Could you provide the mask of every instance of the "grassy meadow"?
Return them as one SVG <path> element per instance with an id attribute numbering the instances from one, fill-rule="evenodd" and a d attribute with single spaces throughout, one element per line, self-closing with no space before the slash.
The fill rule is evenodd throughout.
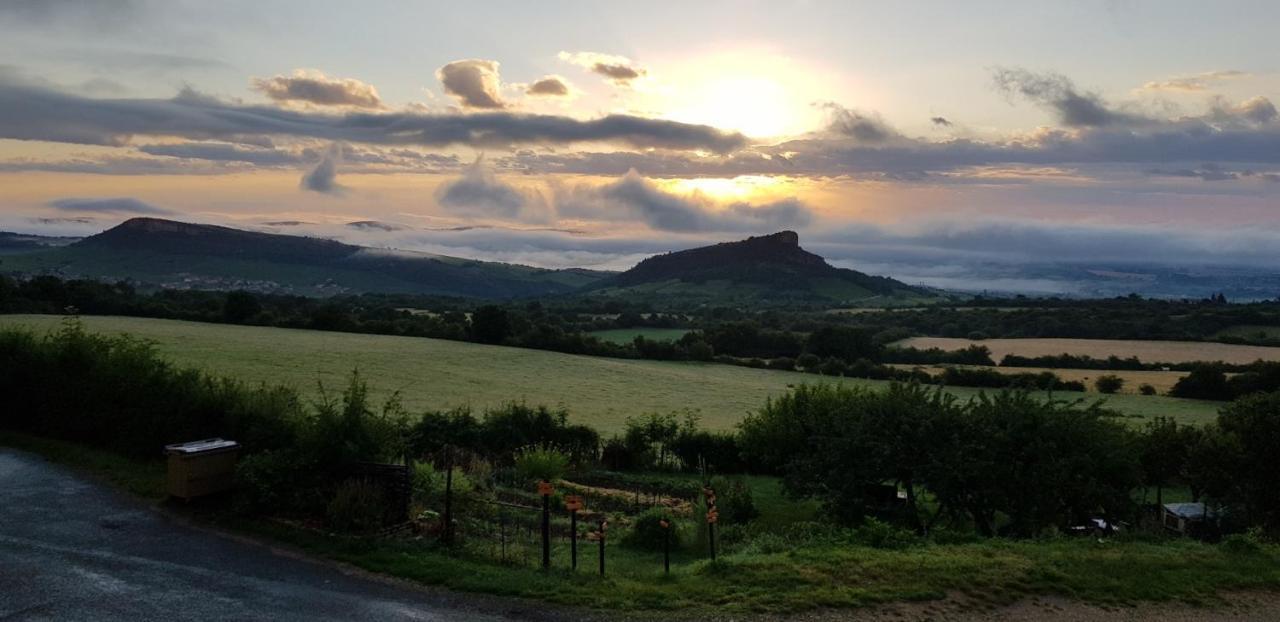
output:
<path id="1" fill-rule="evenodd" d="M 992 358 L 998 363 L 1004 356 L 1010 354 L 1031 357 L 1066 354 L 1104 358 L 1114 355 L 1123 358 L 1135 356 L 1144 362 L 1174 363 L 1204 361 L 1220 361 L 1230 363 L 1246 364 L 1259 360 L 1280 360 L 1280 347 L 1274 347 L 1228 344 L 1212 342 L 1123 340 L 1051 338 L 986 339 L 978 341 L 960 338 L 916 337 L 897 342 L 899 346 L 925 349 L 960 350 L 975 344 L 990 348 Z"/>
<path id="2" fill-rule="evenodd" d="M 131 334 L 154 342 L 159 352 L 184 366 L 194 366 L 247 381 L 291 385 L 315 396 L 320 383 L 336 394 L 352 370 L 358 368 L 379 400 L 397 391 L 410 410 L 468 405 L 478 409 L 511 401 L 566 406 L 574 422 L 590 425 L 607 434 L 621 431 L 627 416 L 689 408 L 700 412 L 705 428 L 729 429 L 771 397 L 786 392 L 790 386 L 822 380 L 817 375 L 716 364 L 613 359 L 442 340 L 119 317 L 83 317 L 84 325 L 91 331 Z M 1108 397 L 1108 405 L 1131 416 L 1135 425 L 1155 416 L 1168 416 L 1190 423 L 1201 423 L 1216 417 L 1217 403 L 1160 396 L 1116 395 Z M 64 318 L 58 316 L 0 315 L 0 326 L 27 326 L 39 331 L 55 329 Z M 979 389 L 951 388 L 961 398 L 977 395 Z M 844 383 L 883 386 L 883 381 L 845 379 Z M 1057 393 L 1060 398 L 1085 397 L 1077 393 Z"/>
<path id="3" fill-rule="evenodd" d="M 628 328 L 624 329 L 614 329 L 594 331 L 589 334 L 609 343 L 626 344 L 633 342 L 637 336 L 643 336 L 646 340 L 661 341 L 676 341 L 688 333 L 689 329 L 675 328 Z"/>

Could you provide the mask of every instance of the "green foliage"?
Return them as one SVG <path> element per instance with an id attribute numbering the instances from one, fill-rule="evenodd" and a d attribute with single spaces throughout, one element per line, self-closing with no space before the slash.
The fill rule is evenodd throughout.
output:
<path id="1" fill-rule="evenodd" d="M 1095 388 L 1099 393 L 1108 394 L 1118 393 L 1123 387 L 1125 382 L 1122 377 L 1112 374 L 1106 374 L 1098 377 L 1095 381 Z"/>
<path id="2" fill-rule="evenodd" d="M 1157 394 L 1157 389 L 1152 385 L 1148 383 L 1144 383 L 1139 386 L 1139 394 L 1146 396 L 1153 396 Z"/>
<path id="3" fill-rule="evenodd" d="M 884 392 L 817 384 L 799 387 L 743 421 L 742 451 L 757 464 L 780 473 L 790 494 L 822 499 L 831 515 L 854 525 L 866 516 L 888 512 L 905 520 L 910 527 L 921 528 L 920 493 L 927 490 L 951 516 L 964 516 L 987 536 L 997 533 L 996 516 L 1007 516 L 1006 533 L 1028 536 L 1104 511 L 1113 516 L 1127 516 L 1139 473 L 1131 434 L 1102 411 L 1058 402 L 1044 403 L 1023 393 L 1002 393 L 961 404 L 938 391 L 911 385 L 892 385 Z M 886 485 L 907 491 L 906 503 L 896 509 L 878 493 Z"/>
<path id="4" fill-rule="evenodd" d="M 631 548 L 652 551 L 662 551 L 664 544 L 664 538 L 668 537 L 666 531 L 670 531 L 670 543 L 673 550 L 678 549 L 682 541 L 684 529 L 669 508 L 661 507 L 655 507 L 647 510 L 634 518 L 631 526 L 623 538 L 623 544 Z M 661 526 L 662 521 L 666 521 L 669 527 L 665 528 Z"/>
<path id="5" fill-rule="evenodd" d="M 487 344 L 499 344 L 504 342 L 511 331 L 510 320 L 505 309 L 494 305 L 488 305 L 477 308 L 472 314 L 470 328 L 472 338 L 476 341 Z"/>
<path id="6" fill-rule="evenodd" d="M 325 523 L 328 528 L 345 533 L 369 533 L 375 531 L 383 526 L 388 507 L 383 491 L 379 486 L 365 480 L 350 480 L 338 485 L 325 511 Z"/>
<path id="7" fill-rule="evenodd" d="M 759 511 L 755 504 L 751 489 L 744 480 L 737 478 L 714 477 L 709 484 L 716 493 L 716 505 L 722 521 L 728 524 L 746 524 L 759 516 Z"/>
<path id="8" fill-rule="evenodd" d="M 514 463 L 517 474 L 525 481 L 532 482 L 541 480 L 552 482 L 562 478 L 568 471 L 570 461 L 566 454 L 552 447 L 544 445 L 524 447 L 516 452 Z"/>

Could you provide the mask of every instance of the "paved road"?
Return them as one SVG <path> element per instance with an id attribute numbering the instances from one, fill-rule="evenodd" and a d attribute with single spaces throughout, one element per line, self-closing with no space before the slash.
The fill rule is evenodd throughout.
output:
<path id="1" fill-rule="evenodd" d="M 547 618 L 547 612 L 521 608 L 505 601 L 472 600 L 344 573 L 331 566 L 272 553 L 268 548 L 189 527 L 32 455 L 0 447 L 0 620 L 426 620 L 479 621 Z"/>

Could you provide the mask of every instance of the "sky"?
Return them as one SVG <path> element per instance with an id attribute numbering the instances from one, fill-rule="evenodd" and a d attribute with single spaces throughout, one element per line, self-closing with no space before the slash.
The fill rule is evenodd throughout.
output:
<path id="1" fill-rule="evenodd" d="M 475 3 L 286 1 L 0 0 L 0 230 L 79 236 L 140 215 L 344 239 L 354 243 L 546 266 L 624 269 L 648 254 L 787 229 L 799 231 L 803 245 L 842 265 L 941 286 L 974 273 L 973 266 L 1057 262 L 1251 266 L 1271 270 L 1280 264 L 1280 60 L 1273 38 L 1280 2 L 753 2 L 479 2 Z"/>

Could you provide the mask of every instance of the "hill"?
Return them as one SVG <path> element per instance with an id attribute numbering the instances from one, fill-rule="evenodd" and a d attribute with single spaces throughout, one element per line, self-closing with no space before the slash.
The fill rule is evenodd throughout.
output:
<path id="1" fill-rule="evenodd" d="M 572 421 L 591 425 L 608 434 L 622 431 L 627 416 L 691 409 L 699 413 L 706 428 L 729 431 L 749 412 L 760 408 L 769 397 L 781 395 L 794 385 L 824 381 L 823 377 L 795 372 L 758 369 L 718 364 L 615 359 L 443 340 L 134 318 L 89 316 L 82 319 L 88 330 L 114 333 L 125 332 L 155 343 L 160 352 L 182 365 L 199 367 L 254 383 L 267 382 L 291 385 L 316 398 L 320 380 L 330 392 L 340 390 L 354 367 L 369 381 L 377 404 L 397 391 L 407 407 L 414 411 L 467 405 L 477 409 L 513 401 L 567 407 Z M 1107 405 L 1129 416 L 1125 420 L 1136 428 L 1157 416 L 1173 417 L 1184 423 L 1201 424 L 1214 418 L 1220 403 L 1158 396 L 1116 395 L 1107 397 Z M 58 328 L 62 316 L 0 316 L 0 327 L 23 325 L 42 331 Z M 887 381 L 843 379 L 845 384 L 884 387 Z M 954 387 L 947 391 L 964 399 L 976 395 L 980 390 Z M 1086 398 L 1086 394 L 1056 393 L 1056 399 Z"/>
<path id="2" fill-rule="evenodd" d="M 723 302 L 790 302 L 855 303 L 862 301 L 922 300 L 933 297 L 933 293 L 887 278 L 829 265 L 824 258 L 800 248 L 798 234 L 791 230 L 773 234 L 658 255 L 644 260 L 628 271 L 600 281 L 589 287 L 599 293 L 617 296 L 679 296 L 697 300 Z"/>
<path id="3" fill-rule="evenodd" d="M 64 247 L 32 252 L 7 258 L 3 266 L 6 272 L 53 273 L 68 276 L 132 280 L 158 287 L 202 289 L 232 289 L 310 295 L 371 292 L 445 295 L 485 298 L 506 298 L 571 292 L 608 274 L 584 270 L 553 270 L 427 254 L 354 246 L 332 240 L 246 231 L 232 228 L 151 218 L 133 218 L 113 228 Z"/>
<path id="4" fill-rule="evenodd" d="M 23 234 L 0 231 L 0 255 L 7 254 L 25 253 L 35 251 L 66 246 L 77 242 L 81 238 L 67 237 L 54 237 Z"/>

